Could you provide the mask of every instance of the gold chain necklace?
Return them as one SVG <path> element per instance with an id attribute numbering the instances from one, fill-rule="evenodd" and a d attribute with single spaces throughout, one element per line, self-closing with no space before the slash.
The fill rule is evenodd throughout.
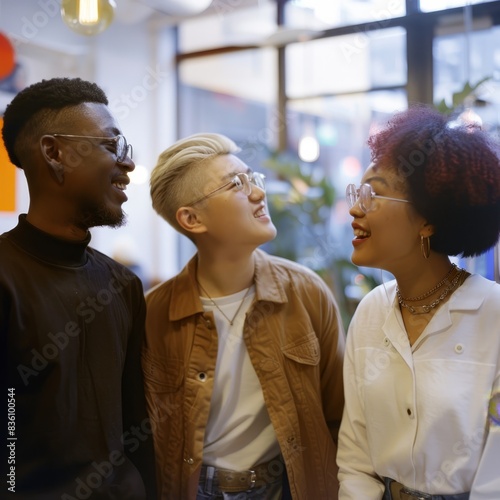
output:
<path id="1" fill-rule="evenodd" d="M 455 264 L 452 264 L 450 269 L 444 278 L 439 282 L 431 289 L 427 292 L 423 294 L 416 297 L 408 298 L 402 297 L 402 300 L 409 302 L 422 300 L 430 296 L 441 287 L 442 287 L 457 267 Z M 398 290 L 398 297 L 400 296 L 399 291 L 399 287 Z"/>
<path id="2" fill-rule="evenodd" d="M 239 305 L 237 310 L 232 319 L 229 318 L 224 312 L 217 304 L 214 300 L 203 287 L 198 280 L 196 280 L 198 285 L 201 290 L 206 296 L 226 319 L 229 322 L 230 326 L 233 326 L 234 321 L 240 311 L 242 306 L 250 291 L 252 287 L 252 285 L 248 288 L 244 296 Z"/>
<path id="3" fill-rule="evenodd" d="M 406 303 L 404 298 L 401 295 L 398 287 L 396 288 L 396 292 L 398 297 L 398 301 L 401 306 L 408 309 L 411 314 L 416 315 L 429 313 L 433 309 L 441 302 L 445 299 L 450 292 L 454 290 L 461 281 L 462 277 L 467 273 L 464 269 L 460 269 L 449 285 L 444 290 L 439 297 L 430 304 L 421 305 L 417 305 L 413 306 Z M 420 311 L 417 309 L 421 309 Z"/>

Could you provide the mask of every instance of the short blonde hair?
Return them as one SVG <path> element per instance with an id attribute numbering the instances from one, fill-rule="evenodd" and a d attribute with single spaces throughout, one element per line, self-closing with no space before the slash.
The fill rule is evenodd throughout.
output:
<path id="1" fill-rule="evenodd" d="M 160 154 L 156 165 L 151 173 L 150 184 L 150 192 L 154 210 L 179 232 L 186 234 L 177 222 L 176 215 L 177 210 L 197 197 L 204 186 L 204 178 L 196 183 L 196 177 L 193 173 L 202 163 L 217 156 L 236 153 L 241 150 L 235 143 L 224 135 L 213 133 L 199 133 L 187 137 L 176 142 Z"/>

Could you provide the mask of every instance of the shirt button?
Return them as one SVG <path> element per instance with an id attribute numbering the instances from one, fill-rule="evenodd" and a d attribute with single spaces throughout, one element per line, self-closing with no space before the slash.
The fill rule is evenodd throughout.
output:
<path id="1" fill-rule="evenodd" d="M 386 337 L 385 337 L 383 342 L 386 347 L 390 345 L 390 340 Z"/>
<path id="2" fill-rule="evenodd" d="M 464 348 L 463 344 L 460 344 L 460 343 L 455 346 L 455 352 L 458 354 L 462 354 L 464 350 Z"/>
<path id="3" fill-rule="evenodd" d="M 408 407 L 406 411 L 408 415 L 411 418 L 409 419 L 413 419 L 414 418 L 414 414 L 411 408 Z"/>
<path id="4" fill-rule="evenodd" d="M 207 374 L 204 372 L 199 372 L 197 376 L 198 380 L 202 382 L 206 382 L 207 378 Z"/>

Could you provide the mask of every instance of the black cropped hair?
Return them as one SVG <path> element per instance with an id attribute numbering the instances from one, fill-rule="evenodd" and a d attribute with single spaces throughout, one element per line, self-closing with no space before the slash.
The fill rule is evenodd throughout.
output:
<path id="1" fill-rule="evenodd" d="M 7 107 L 4 113 L 2 135 L 11 162 L 18 167 L 22 168 L 21 162 L 15 149 L 24 145 L 18 144 L 18 139 L 28 128 L 39 129 L 38 124 L 44 124 L 52 114 L 64 108 L 90 102 L 95 103 L 108 104 L 107 96 L 97 84 L 78 78 L 55 78 L 47 80 L 43 80 L 29 86 L 18 93 Z M 33 137 L 26 137 L 26 140 L 37 140 Z M 36 116 L 36 124 L 34 119 Z"/>
<path id="2" fill-rule="evenodd" d="M 396 114 L 384 129 L 368 139 L 374 163 L 383 168 L 393 169 L 403 182 L 408 197 L 416 209 L 436 230 L 430 240 L 432 250 L 448 255 L 474 256 L 484 253 L 498 242 L 500 234 L 500 163 L 499 146 L 491 136 L 477 126 L 464 124 L 427 106 L 416 105 L 406 111 Z"/>

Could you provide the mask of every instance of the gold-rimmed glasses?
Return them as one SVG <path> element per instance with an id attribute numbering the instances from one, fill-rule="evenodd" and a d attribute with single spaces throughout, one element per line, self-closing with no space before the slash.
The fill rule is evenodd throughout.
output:
<path id="1" fill-rule="evenodd" d="M 252 185 L 254 185 L 265 191 L 265 175 L 258 172 L 253 172 L 249 174 L 245 173 L 238 173 L 228 182 L 219 187 L 207 194 L 186 205 L 187 207 L 192 206 L 210 197 L 228 187 L 233 188 L 237 191 L 242 191 L 248 197 L 252 191 Z"/>

